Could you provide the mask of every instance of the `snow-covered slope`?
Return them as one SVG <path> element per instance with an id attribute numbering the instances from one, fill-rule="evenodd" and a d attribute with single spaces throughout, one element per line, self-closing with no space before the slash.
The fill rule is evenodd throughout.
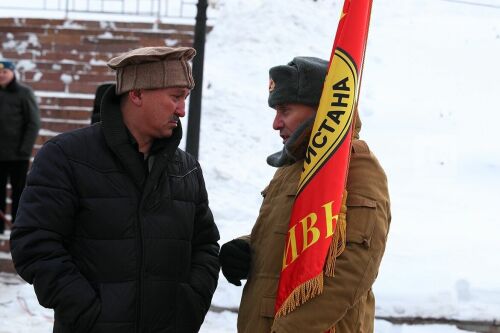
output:
<path id="1" fill-rule="evenodd" d="M 500 8 L 475 5 L 466 2 L 437 0 L 399 1 L 379 0 L 374 2 L 360 101 L 360 110 L 363 123 L 362 137 L 366 139 L 386 169 L 391 188 L 393 221 L 386 253 L 375 288 L 378 298 L 378 313 L 394 315 L 448 316 L 459 318 L 500 319 L 500 261 L 494 259 L 500 248 L 495 204 L 499 197 L 496 190 L 500 184 L 500 149 L 497 130 L 499 104 Z M 213 210 L 221 231 L 223 242 L 250 232 L 261 201 L 259 193 L 267 184 L 274 170 L 265 164 L 265 156 L 281 148 L 281 140 L 271 127 L 273 111 L 267 107 L 268 67 L 289 62 L 296 54 L 329 57 L 341 6 L 340 0 L 291 0 L 257 1 L 234 0 L 224 2 L 218 23 L 207 40 L 200 160 L 204 169 Z M 213 302 L 218 305 L 238 305 L 240 288 L 228 285 L 223 276 Z"/>

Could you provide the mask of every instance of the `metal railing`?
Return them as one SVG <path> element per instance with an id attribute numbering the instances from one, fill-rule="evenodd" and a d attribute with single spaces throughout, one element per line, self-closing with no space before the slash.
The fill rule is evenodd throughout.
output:
<path id="1" fill-rule="evenodd" d="M 0 9 L 27 10 L 53 11 L 64 12 L 66 17 L 71 13 L 87 13 L 106 14 L 127 15 L 155 17 L 159 19 L 164 18 L 194 18 L 196 15 L 196 8 L 197 0 L 26 0 L 10 2 L 1 0 L 0 3 Z"/>

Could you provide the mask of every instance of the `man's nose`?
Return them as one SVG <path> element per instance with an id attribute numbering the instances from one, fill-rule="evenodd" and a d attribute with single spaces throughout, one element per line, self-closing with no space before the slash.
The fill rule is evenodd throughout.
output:
<path id="1" fill-rule="evenodd" d="M 273 129 L 275 130 L 279 130 L 283 128 L 284 124 L 284 123 L 280 114 L 276 114 L 276 115 L 273 122 Z"/>
<path id="2" fill-rule="evenodd" d="M 179 117 L 184 117 L 186 113 L 185 110 L 185 102 L 184 100 L 180 102 L 179 103 L 175 111 L 175 114 Z"/>

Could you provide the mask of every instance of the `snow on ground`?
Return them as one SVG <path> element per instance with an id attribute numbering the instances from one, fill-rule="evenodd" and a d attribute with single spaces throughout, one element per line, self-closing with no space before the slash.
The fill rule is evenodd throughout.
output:
<path id="1" fill-rule="evenodd" d="M 500 183 L 500 145 L 496 128 L 499 120 L 500 28 L 500 10 L 497 0 L 456 1 L 452 0 L 375 0 L 374 4 L 359 107 L 363 123 L 362 137 L 366 139 L 386 170 L 390 184 L 393 220 L 385 257 L 374 289 L 377 297 L 377 315 L 440 317 L 459 319 L 500 320 L 500 262 L 495 258 L 500 249 L 496 208 Z M 268 67 L 289 62 L 296 55 L 310 55 L 328 58 L 342 4 L 337 0 L 253 0 L 221 1 L 217 24 L 207 39 L 200 157 L 215 218 L 221 232 L 221 243 L 250 232 L 261 202 L 260 192 L 266 185 L 275 170 L 265 164 L 266 156 L 281 148 L 281 139 L 272 129 L 273 111 L 267 107 Z M 13 323 L 0 328 L 19 333 L 31 323 L 42 332 L 48 332 L 50 326 L 45 317 L 52 315 L 37 305 L 29 286 L 0 284 L 0 321 Z M 201 332 L 235 332 L 236 315 L 227 312 L 219 314 L 210 312 Z M 452 327 L 430 326 L 396 326 L 377 320 L 376 331 L 380 333 L 437 332 L 459 332 Z M 234 307 L 239 304 L 241 288 L 229 285 L 222 276 L 213 301 L 214 305 Z M 27 316 L 18 299 L 25 299 L 33 316 Z"/>
<path id="2" fill-rule="evenodd" d="M 360 100 L 360 110 L 363 123 L 362 137 L 366 139 L 386 169 L 390 184 L 393 220 L 386 253 L 375 288 L 378 313 L 386 315 L 445 316 L 460 319 L 500 319 L 500 262 L 494 259 L 500 248 L 496 240 L 498 227 L 495 206 L 500 179 L 500 148 L 496 128 L 498 120 L 498 83 L 500 47 L 500 8 L 480 6 L 456 1 L 420 0 L 389 1 L 377 0 L 374 4 Z M 328 59 L 340 9 L 340 2 L 325 0 L 316 2 L 303 0 L 253 1 L 240 0 L 225 3 L 219 16 L 219 22 L 207 39 L 205 82 L 200 155 L 215 216 L 221 229 L 223 242 L 251 231 L 261 200 L 258 192 L 266 186 L 274 170 L 265 165 L 265 156 L 281 148 L 281 140 L 271 127 L 273 112 L 267 106 L 268 67 L 285 63 L 297 55 L 314 55 Z M 237 306 L 242 289 L 229 285 L 222 276 L 213 304 Z"/>
<path id="3" fill-rule="evenodd" d="M 0 273 L 0 333 L 48 333 L 52 331 L 53 315 L 52 310 L 46 309 L 39 306 L 33 294 L 32 286 L 25 283 L 19 278 L 9 274 Z M 436 325 L 421 326 L 423 325 L 407 326 L 393 325 L 384 321 L 377 320 L 375 323 L 376 332 L 381 333 L 457 333 L 464 332 L 450 326 Z M 235 333 L 236 314 L 226 311 L 221 313 L 209 312 L 199 333 Z"/>

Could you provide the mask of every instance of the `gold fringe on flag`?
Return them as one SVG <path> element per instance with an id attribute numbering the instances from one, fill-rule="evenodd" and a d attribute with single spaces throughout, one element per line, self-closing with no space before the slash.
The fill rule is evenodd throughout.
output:
<path id="1" fill-rule="evenodd" d="M 281 307 L 276 314 L 275 317 L 276 318 L 283 316 L 291 312 L 296 309 L 296 308 L 310 299 L 322 293 L 323 289 L 323 272 L 317 276 L 309 280 L 295 288 L 288 297 L 283 303 Z"/>
<path id="2" fill-rule="evenodd" d="M 344 190 L 342 199 L 342 203 L 334 234 L 333 235 L 333 239 L 330 245 L 328 254 L 326 259 L 324 272 L 326 276 L 330 277 L 334 277 L 334 271 L 335 267 L 336 259 L 344 250 L 346 245 L 346 221 L 347 205 L 346 207 L 347 192 L 348 191 Z"/>
<path id="3" fill-rule="evenodd" d="M 295 310 L 299 306 L 307 301 L 323 292 L 323 274 L 318 275 L 295 288 L 284 302 L 274 317 L 276 318 L 283 316 Z M 347 191 L 344 190 L 341 208 L 332 241 L 330 246 L 325 265 L 324 274 L 329 277 L 334 276 L 334 271 L 336 259 L 345 249 L 346 239 L 346 216 L 347 208 L 346 203 L 347 195 Z M 328 331 L 331 333 L 335 333 L 335 327 L 333 327 Z"/>

